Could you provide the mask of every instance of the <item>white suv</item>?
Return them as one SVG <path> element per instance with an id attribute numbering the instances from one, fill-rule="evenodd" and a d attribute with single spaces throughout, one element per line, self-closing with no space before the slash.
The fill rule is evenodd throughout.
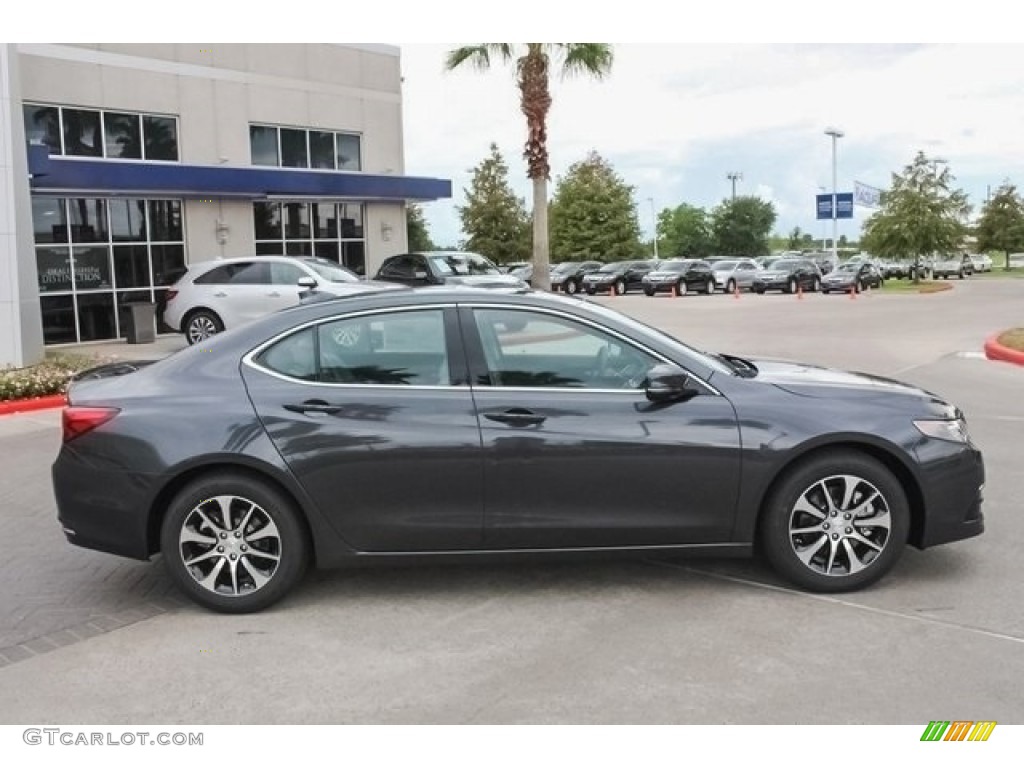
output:
<path id="1" fill-rule="evenodd" d="M 189 344 L 200 342 L 217 333 L 255 319 L 274 311 L 299 304 L 302 294 L 314 288 L 318 291 L 338 295 L 361 292 L 367 286 L 355 273 L 331 261 L 311 257 L 255 256 L 244 258 L 222 259 L 190 265 L 185 274 L 168 290 L 163 319 L 166 324 L 183 332 Z"/>

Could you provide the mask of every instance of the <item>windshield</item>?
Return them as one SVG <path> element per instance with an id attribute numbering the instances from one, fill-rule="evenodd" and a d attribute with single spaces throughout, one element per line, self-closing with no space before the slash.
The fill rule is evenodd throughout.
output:
<path id="1" fill-rule="evenodd" d="M 580 262 L 562 262 L 564 263 L 559 263 L 553 266 L 552 271 L 555 272 L 560 272 L 573 271 L 579 266 Z"/>
<path id="2" fill-rule="evenodd" d="M 717 261 L 712 264 L 713 269 L 721 271 L 726 270 L 731 270 L 735 269 L 736 265 L 736 261 Z"/>
<path id="3" fill-rule="evenodd" d="M 771 263 L 765 268 L 773 270 L 787 270 L 795 268 L 797 266 L 798 262 L 794 260 L 781 259 Z"/>
<path id="4" fill-rule="evenodd" d="M 359 282 L 359 277 L 354 272 L 331 261 L 321 258 L 304 258 L 302 262 L 315 271 L 319 276 L 328 281 L 337 283 L 354 282 Z"/>
<path id="5" fill-rule="evenodd" d="M 466 252 L 451 252 L 445 253 L 428 254 L 427 257 L 438 273 L 445 275 L 490 275 L 501 274 L 496 266 L 484 257 L 474 253 Z"/>
<path id="6" fill-rule="evenodd" d="M 622 271 L 626 268 L 627 264 L 626 262 L 618 262 L 616 263 L 606 264 L 597 271 L 604 273 L 609 273 Z"/>
<path id="7" fill-rule="evenodd" d="M 843 264 L 835 270 L 838 272 L 843 272 L 850 273 L 857 272 L 860 268 L 861 264 Z"/>
<path id="8" fill-rule="evenodd" d="M 660 264 L 657 268 L 658 271 L 677 272 L 685 272 L 692 263 L 689 261 L 668 261 Z"/>

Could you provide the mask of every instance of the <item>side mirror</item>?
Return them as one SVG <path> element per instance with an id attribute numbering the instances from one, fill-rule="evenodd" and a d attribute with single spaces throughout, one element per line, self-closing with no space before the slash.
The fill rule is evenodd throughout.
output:
<path id="1" fill-rule="evenodd" d="M 659 364 L 649 370 L 645 384 L 645 394 L 648 400 L 654 403 L 664 403 L 688 399 L 698 394 L 700 390 L 694 385 L 691 376 L 687 372 L 675 365 L 667 364 Z"/>
<path id="2" fill-rule="evenodd" d="M 310 276 L 303 276 L 298 279 L 297 284 L 299 287 L 307 290 L 315 289 L 318 285 L 316 279 Z"/>

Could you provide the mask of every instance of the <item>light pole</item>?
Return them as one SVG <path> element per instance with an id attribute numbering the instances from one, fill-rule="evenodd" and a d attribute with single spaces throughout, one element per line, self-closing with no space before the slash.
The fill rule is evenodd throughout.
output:
<path id="1" fill-rule="evenodd" d="M 653 197 L 648 197 L 647 200 L 650 204 L 653 224 L 653 240 L 654 260 L 659 260 L 658 240 L 657 223 L 657 219 Z"/>
<path id="2" fill-rule="evenodd" d="M 824 253 L 827 249 L 827 237 L 826 226 L 823 221 L 822 228 L 822 252 Z M 823 194 L 827 192 L 827 189 L 823 186 L 818 185 L 818 190 Z"/>
<path id="3" fill-rule="evenodd" d="M 832 249 L 833 263 L 838 265 L 838 258 L 837 239 L 838 235 L 837 200 L 837 140 L 845 135 L 840 129 L 834 127 L 830 127 L 825 129 L 825 134 L 832 138 L 832 241 Z"/>
<path id="4" fill-rule="evenodd" d="M 740 172 L 732 171 L 727 174 L 727 179 L 731 181 L 732 194 L 732 200 L 734 201 L 736 197 L 736 184 L 738 180 L 742 180 L 742 173 Z"/>

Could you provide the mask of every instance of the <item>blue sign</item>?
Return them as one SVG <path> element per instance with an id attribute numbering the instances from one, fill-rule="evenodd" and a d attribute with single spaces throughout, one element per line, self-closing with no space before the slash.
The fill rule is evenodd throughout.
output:
<path id="1" fill-rule="evenodd" d="M 837 193 L 835 196 L 837 203 L 837 211 L 834 218 L 839 219 L 846 219 L 853 218 L 853 192 L 849 193 Z M 832 203 L 833 194 L 820 194 L 816 196 L 817 210 L 817 219 L 833 219 Z"/>

